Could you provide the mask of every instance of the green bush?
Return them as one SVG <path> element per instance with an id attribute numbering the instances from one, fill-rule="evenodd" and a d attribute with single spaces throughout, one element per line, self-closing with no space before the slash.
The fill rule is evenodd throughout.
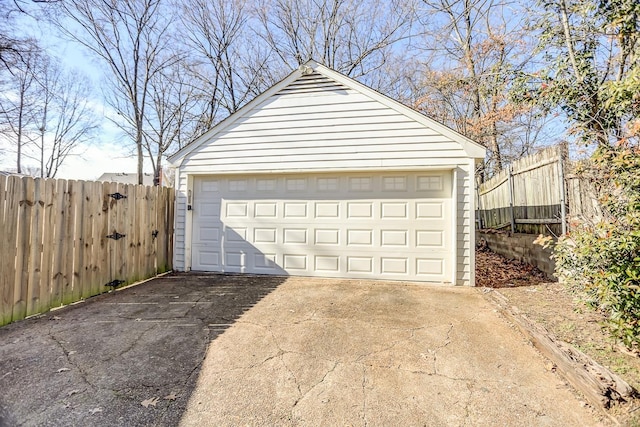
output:
<path id="1" fill-rule="evenodd" d="M 636 147 L 623 146 L 615 148 L 599 148 L 592 158 L 589 171 L 596 177 L 602 193 L 600 200 L 603 216 L 597 221 L 576 226 L 569 234 L 560 238 L 555 246 L 556 275 L 574 290 L 582 294 L 586 302 L 592 307 L 603 312 L 607 319 L 606 323 L 613 337 L 630 348 L 640 346 L 640 150 Z"/>

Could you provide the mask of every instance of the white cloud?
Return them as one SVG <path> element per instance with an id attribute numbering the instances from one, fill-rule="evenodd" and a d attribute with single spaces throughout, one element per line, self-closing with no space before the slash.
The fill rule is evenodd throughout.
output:
<path id="1" fill-rule="evenodd" d="M 75 179 L 92 180 L 96 179 L 106 172 L 118 173 L 116 172 L 133 173 L 137 172 L 137 155 L 130 149 L 117 144 L 103 142 L 98 145 L 94 145 L 88 146 L 82 154 L 67 157 L 60 169 L 56 178 Z M 145 160 L 145 172 L 151 172 L 149 162 Z"/>

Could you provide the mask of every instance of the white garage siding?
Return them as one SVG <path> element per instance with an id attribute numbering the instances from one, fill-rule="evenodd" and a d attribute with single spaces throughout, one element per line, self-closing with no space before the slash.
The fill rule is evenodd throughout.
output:
<path id="1" fill-rule="evenodd" d="M 170 159 L 176 167 L 176 215 L 174 265 L 177 270 L 191 269 L 190 246 L 191 214 L 186 212 L 187 197 L 197 176 L 214 175 L 277 173 L 339 173 L 435 170 L 453 170 L 456 219 L 452 222 L 456 232 L 456 285 L 473 284 L 473 217 L 472 178 L 476 159 L 483 157 L 484 149 L 447 128 L 343 76 L 315 64 L 313 74 L 305 75 L 295 72 L 287 79 L 263 94 L 221 124 Z"/>
<path id="2" fill-rule="evenodd" d="M 459 143 L 363 94 L 336 83 L 331 85 L 328 78 L 314 74 L 301 77 L 295 84 L 303 82 L 295 91 L 282 90 L 248 111 L 240 111 L 234 123 L 216 135 L 214 144 L 204 144 L 185 157 L 183 171 L 189 173 L 269 171 L 274 170 L 310 170 L 415 167 L 423 167 L 427 158 L 429 165 L 450 165 L 467 159 L 467 155 Z M 304 89 L 323 83 L 321 91 Z"/>

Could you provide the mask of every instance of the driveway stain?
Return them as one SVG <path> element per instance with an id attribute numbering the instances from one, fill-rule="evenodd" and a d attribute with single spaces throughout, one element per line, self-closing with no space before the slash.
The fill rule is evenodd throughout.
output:
<path id="1" fill-rule="evenodd" d="M 244 313 L 284 281 L 282 277 L 227 276 L 211 274 L 178 274 L 174 273 L 119 291 L 91 298 L 84 302 L 0 328 L 0 426 L 169 426 L 178 424 L 197 379 L 208 346 Z"/>
<path id="2" fill-rule="evenodd" d="M 179 273 L 158 278 L 131 288 L 92 298 L 85 302 L 0 328 L 0 426 L 275 426 L 357 425 L 362 426 L 412 425 L 441 426 L 589 426 L 601 423 L 557 375 L 545 369 L 545 360 L 516 329 L 510 326 L 482 296 L 479 289 L 380 281 Z"/>

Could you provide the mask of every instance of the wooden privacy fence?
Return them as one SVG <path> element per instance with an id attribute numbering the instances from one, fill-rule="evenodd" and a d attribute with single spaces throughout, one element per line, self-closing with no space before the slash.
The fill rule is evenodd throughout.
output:
<path id="1" fill-rule="evenodd" d="M 13 176 L 0 176 L 0 326 L 5 324 L 107 291 L 116 286 L 132 283 L 171 269 L 172 255 L 174 201 L 174 189 L 105 182 L 41 179 Z"/>
<path id="2" fill-rule="evenodd" d="M 557 235 L 566 233 L 567 221 L 567 204 L 564 172 L 566 155 L 563 147 L 550 147 L 536 154 L 514 161 L 510 167 L 478 186 L 478 228 L 492 228 L 496 229 L 510 227 L 512 232 L 535 233 L 546 233 L 550 231 Z"/>

